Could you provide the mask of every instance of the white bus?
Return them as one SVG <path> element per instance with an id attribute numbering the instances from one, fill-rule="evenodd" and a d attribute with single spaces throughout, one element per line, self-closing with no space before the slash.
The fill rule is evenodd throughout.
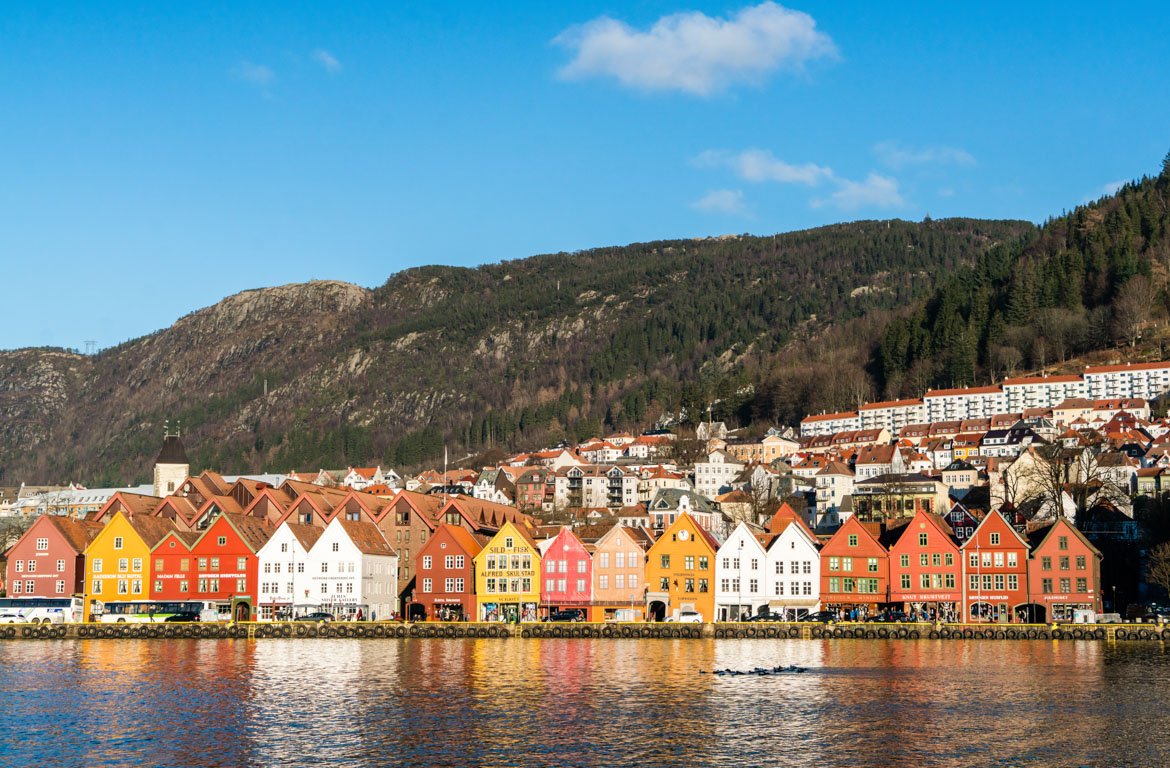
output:
<path id="1" fill-rule="evenodd" d="M 81 622 L 83 615 L 83 600 L 79 597 L 0 597 L 0 616 L 18 616 L 25 622 L 30 623 L 55 624 Z M 12 622 L 11 618 L 7 621 Z"/>
<path id="2" fill-rule="evenodd" d="M 190 621 L 213 622 L 221 620 L 215 602 L 159 600 L 143 600 L 139 601 L 111 601 L 94 605 L 93 617 L 102 623 L 157 623 L 169 621 Z"/>

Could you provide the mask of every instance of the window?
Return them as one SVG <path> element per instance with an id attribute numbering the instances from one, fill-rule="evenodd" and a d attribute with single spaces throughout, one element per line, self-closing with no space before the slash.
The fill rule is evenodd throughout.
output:
<path id="1" fill-rule="evenodd" d="M 119 595 L 124 595 L 129 593 L 129 582 L 125 579 L 118 579 L 117 584 L 117 591 Z"/>
<path id="2" fill-rule="evenodd" d="M 124 543 L 124 538 L 119 536 L 114 538 L 114 550 L 122 550 Z"/>
<path id="3" fill-rule="evenodd" d="M 694 565 L 695 563 L 694 556 L 688 555 L 684 557 L 684 568 L 687 570 L 694 570 Z"/>
<path id="4" fill-rule="evenodd" d="M 851 578 L 843 578 L 843 592 L 848 593 L 853 593 L 855 590 L 855 579 Z"/>
<path id="5" fill-rule="evenodd" d="M 923 589 L 927 589 L 931 588 L 931 574 L 920 574 L 920 587 Z"/>
<path id="6" fill-rule="evenodd" d="M 511 537 L 506 537 L 504 545 L 506 549 L 510 549 L 514 548 L 514 539 Z"/>
<path id="7" fill-rule="evenodd" d="M 559 573 L 567 573 L 568 560 L 559 560 L 558 563 L 558 569 Z M 513 560 L 513 569 L 519 569 L 519 557 L 514 555 Z"/>
<path id="8" fill-rule="evenodd" d="M 65 570 L 65 560 L 59 559 L 56 563 L 56 571 L 61 572 Z"/>
<path id="9" fill-rule="evenodd" d="M 425 570 L 429 570 L 432 568 L 432 564 L 433 560 L 431 556 L 424 556 L 422 559 L 422 568 Z"/>
<path id="10" fill-rule="evenodd" d="M 226 536 L 219 536 L 217 539 L 217 546 L 226 546 L 227 541 Z"/>
<path id="11" fill-rule="evenodd" d="M 1053 578 L 1042 578 L 1042 592 L 1045 594 L 1053 594 Z"/>
<path id="12" fill-rule="evenodd" d="M 979 576 L 974 574 L 969 576 L 969 589 L 976 591 L 979 589 Z"/>
<path id="13" fill-rule="evenodd" d="M 1059 560 L 1060 570 L 1066 571 L 1070 569 L 1070 558 L 1067 556 L 1061 556 Z"/>
<path id="14" fill-rule="evenodd" d="M 1015 574 L 1008 574 L 1007 581 L 1008 589 L 1013 591 L 1018 589 L 1018 576 Z"/>
<path id="15" fill-rule="evenodd" d="M 586 562 L 583 560 L 579 560 L 577 563 L 577 570 L 576 568 L 578 574 L 582 574 L 586 573 Z"/>
<path id="16" fill-rule="evenodd" d="M 1068 594 L 1071 590 L 1071 584 L 1069 578 L 1061 578 L 1059 582 L 1060 592 L 1064 594 Z"/>
<path id="17" fill-rule="evenodd" d="M 984 591 L 990 591 L 993 587 L 993 579 L 991 575 L 982 575 L 982 587 Z"/>
<path id="18" fill-rule="evenodd" d="M 750 570 L 754 571 L 758 569 L 758 561 L 756 558 L 752 558 L 750 562 Z"/>
<path id="19" fill-rule="evenodd" d="M 949 552 L 944 554 L 944 562 L 946 566 L 954 566 L 954 554 Z"/>
<path id="20" fill-rule="evenodd" d="M 830 572 L 835 572 L 840 570 L 840 559 L 836 557 L 830 557 L 829 560 L 829 568 L 828 568 Z M 782 565 L 781 569 L 777 572 L 782 573 Z M 908 565 L 908 556 L 907 556 L 907 562 L 904 564 Z"/>
<path id="21" fill-rule="evenodd" d="M 908 554 L 902 554 L 900 557 L 900 565 L 905 568 L 910 566 L 910 559 Z"/>
<path id="22" fill-rule="evenodd" d="M 20 594 L 23 590 L 22 586 L 23 582 L 19 580 L 15 580 L 13 583 L 13 590 L 14 594 Z M 95 585 L 100 583 L 95 581 Z"/>
<path id="23" fill-rule="evenodd" d="M 48 548 L 48 537 L 43 537 L 41 538 L 37 538 L 35 542 L 35 546 L 37 551 L 46 551 Z"/>
<path id="24" fill-rule="evenodd" d="M 1076 581 L 1077 593 L 1087 593 L 1087 578 L 1077 578 Z M 63 582 L 57 582 L 62 585 L 63 585 Z"/>
<path id="25" fill-rule="evenodd" d="M 831 577 L 829 580 L 829 592 L 834 593 L 840 592 L 840 579 L 836 577 Z"/>
<path id="26" fill-rule="evenodd" d="M 1005 587 L 1005 580 L 1003 574 L 995 574 L 994 577 L 994 583 L 996 591 L 1002 591 Z"/>
<path id="27" fill-rule="evenodd" d="M 878 558 L 867 558 L 867 572 L 872 573 L 878 573 Z"/>
<path id="28" fill-rule="evenodd" d="M 101 558 L 94 558 L 92 565 L 92 573 L 101 573 L 103 566 L 103 562 Z"/>
<path id="29" fill-rule="evenodd" d="M 784 596 L 785 592 L 785 586 L 783 582 L 777 582 L 775 586 L 775 592 L 777 596 Z"/>
<path id="30" fill-rule="evenodd" d="M 154 585 L 154 590 L 157 592 L 161 592 L 163 588 L 163 584 L 161 580 L 155 580 Z"/>
<path id="31" fill-rule="evenodd" d="M 977 552 L 971 552 L 969 555 L 969 565 L 972 569 L 978 567 L 979 563 L 979 557 Z"/>
<path id="32" fill-rule="evenodd" d="M 283 543 L 279 546 L 281 547 L 280 551 L 285 554 L 288 550 L 288 545 L 287 543 Z"/>
<path id="33" fill-rule="evenodd" d="M 189 570 L 190 566 L 190 560 L 187 558 L 182 558 L 180 561 L 180 570 L 185 571 Z"/>
<path id="34" fill-rule="evenodd" d="M 699 561 L 699 570 L 708 570 L 708 556 L 699 556 L 698 563 Z M 633 565 L 632 561 L 630 565 Z"/>
<path id="35" fill-rule="evenodd" d="M 1049 556 L 1041 556 L 1041 570 L 1048 571 L 1052 570 L 1052 558 Z"/>
<path id="36" fill-rule="evenodd" d="M 64 594 L 65 588 L 65 584 L 64 580 L 57 580 L 55 584 L 55 594 Z M 1082 582 L 1083 580 L 1077 580 Z"/>
<path id="37" fill-rule="evenodd" d="M 660 567 L 664 569 L 670 568 L 670 555 L 660 555 Z"/>
<path id="38" fill-rule="evenodd" d="M 853 557 L 846 557 L 842 559 L 842 570 L 848 572 L 853 572 Z"/>
<path id="39" fill-rule="evenodd" d="M 855 533 L 848 536 L 848 546 L 853 547 L 858 546 L 858 537 Z"/>
<path id="40" fill-rule="evenodd" d="M 669 578 L 663 576 L 660 580 L 660 591 L 664 592 L 668 592 L 670 589 L 670 585 Z"/>
<path id="41" fill-rule="evenodd" d="M 455 585 L 455 589 L 452 591 L 460 593 L 464 592 L 465 579 L 461 578 L 454 578 Z"/>
<path id="42" fill-rule="evenodd" d="M 929 553 L 920 553 L 920 566 L 924 567 L 928 566 L 929 562 Z"/>
<path id="43" fill-rule="evenodd" d="M 247 567 L 247 559 L 244 557 L 238 557 L 237 560 L 237 564 L 236 569 L 239 571 L 245 571 Z M 276 570 L 279 574 L 280 567 L 278 562 Z"/>
<path id="44" fill-rule="evenodd" d="M 118 572 L 127 572 L 129 569 L 129 560 L 125 558 L 120 558 L 118 562 Z"/>
<path id="45" fill-rule="evenodd" d="M 804 561 L 802 570 L 803 574 L 807 575 L 811 575 L 811 569 L 812 565 L 811 561 Z M 795 569 L 793 572 L 795 573 Z"/>
<path id="46" fill-rule="evenodd" d="M 918 537 L 919 545 L 922 546 L 928 546 L 928 534 L 924 532 L 923 533 L 919 533 Z"/>
<path id="47" fill-rule="evenodd" d="M 991 532 L 990 535 L 990 543 L 992 546 L 996 546 L 1000 544 L 1000 534 L 997 532 Z"/>
<path id="48" fill-rule="evenodd" d="M 94 594 L 102 594 L 102 581 L 94 578 L 91 592 Z"/>
<path id="49" fill-rule="evenodd" d="M 15 572 L 20 573 L 24 573 L 24 565 L 25 561 L 21 560 L 14 561 L 15 565 Z M 35 561 L 30 561 L 29 561 L 31 565 Z"/>
<path id="50" fill-rule="evenodd" d="M 333 542 L 331 548 L 333 552 L 339 552 L 339 542 Z"/>
<path id="51" fill-rule="evenodd" d="M 455 569 L 463 569 L 465 566 L 465 556 L 461 555 L 457 555 L 455 558 Z"/>
<path id="52" fill-rule="evenodd" d="M 444 557 L 444 565 L 445 569 L 449 570 L 454 569 L 454 565 L 455 559 L 453 555 L 448 555 Z"/>
<path id="53" fill-rule="evenodd" d="M 423 578 L 423 593 L 431 593 L 432 591 L 433 580 L 430 578 Z"/>
<path id="54" fill-rule="evenodd" d="M 1062 551 L 1068 551 L 1068 536 L 1059 536 L 1058 539 L 1058 549 Z"/>
<path id="55" fill-rule="evenodd" d="M 754 578 L 749 580 L 749 593 L 754 594 L 758 593 L 758 580 Z"/>
<path id="56" fill-rule="evenodd" d="M 198 570 L 202 571 L 207 569 L 207 562 L 208 564 L 207 558 L 198 558 Z"/>
<path id="57" fill-rule="evenodd" d="M 1004 567 L 1004 553 L 1000 552 L 994 552 L 994 567 L 1000 568 Z"/>
<path id="58" fill-rule="evenodd" d="M 1017 566 L 1017 553 L 1013 552 L 1009 552 L 1007 555 L 1007 566 L 1013 568 Z"/>
<path id="59" fill-rule="evenodd" d="M 911 577 L 909 573 L 905 573 L 900 576 L 901 587 L 903 590 L 907 590 L 911 588 Z"/>
<path id="60" fill-rule="evenodd" d="M 708 579 L 704 578 L 699 578 L 699 593 L 708 593 Z"/>
<path id="61" fill-rule="evenodd" d="M 189 582 L 186 580 L 181 580 L 179 583 L 179 593 L 187 593 L 189 590 Z"/>
<path id="62" fill-rule="evenodd" d="M 577 579 L 576 582 L 576 592 L 581 593 L 585 592 L 585 579 Z"/>
<path id="63" fill-rule="evenodd" d="M 210 560 L 210 566 L 211 570 L 219 571 L 220 566 L 220 562 L 218 557 L 211 557 Z"/>
<path id="64" fill-rule="evenodd" d="M 142 558 L 134 558 L 132 562 L 132 572 L 142 572 Z"/>

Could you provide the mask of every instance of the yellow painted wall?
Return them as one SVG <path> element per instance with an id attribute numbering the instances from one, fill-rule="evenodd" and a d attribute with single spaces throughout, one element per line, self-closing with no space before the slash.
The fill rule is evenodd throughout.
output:
<path id="1" fill-rule="evenodd" d="M 484 613 L 486 606 L 493 604 L 497 606 L 530 605 L 539 609 L 541 561 L 540 551 L 508 521 L 474 559 L 476 579 L 477 620 L 488 620 Z M 499 587 L 501 580 L 507 580 L 508 592 L 500 592 Z M 538 616 L 534 614 L 529 616 L 521 615 L 522 620 L 537 620 Z"/>
<path id="2" fill-rule="evenodd" d="M 715 549 L 709 545 L 693 518 L 684 513 L 668 528 L 649 550 L 646 566 L 646 580 L 648 588 L 648 600 L 653 601 L 656 593 L 666 593 L 669 597 L 666 614 L 668 618 L 691 603 L 701 613 L 704 622 L 713 622 L 715 613 Z M 688 579 L 692 580 L 694 592 L 687 592 Z M 667 578 L 667 590 L 662 590 L 661 581 Z M 668 564 L 662 560 L 665 555 L 670 559 Z M 703 579 L 707 590 L 702 592 Z"/>
<path id="3" fill-rule="evenodd" d="M 130 524 L 122 512 L 117 512 L 86 550 L 85 565 L 85 621 L 89 620 L 92 600 L 112 601 L 143 600 L 149 598 L 152 561 L 150 549 Z M 118 592 L 120 581 L 125 581 L 125 593 Z M 100 583 L 100 593 L 95 591 L 95 581 Z M 121 560 L 125 560 L 125 571 L 120 568 Z M 116 547 L 120 538 L 121 548 Z M 135 571 L 136 559 L 139 567 Z"/>

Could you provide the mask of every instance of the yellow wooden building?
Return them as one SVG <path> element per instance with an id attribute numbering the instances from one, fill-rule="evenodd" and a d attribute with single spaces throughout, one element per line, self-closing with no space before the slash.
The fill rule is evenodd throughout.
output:
<path id="1" fill-rule="evenodd" d="M 677 619 L 680 613 L 686 611 L 697 611 L 704 622 L 713 622 L 715 613 L 715 556 L 719 543 L 687 513 L 682 513 L 663 533 L 649 549 L 646 564 L 646 615 L 650 620 Z"/>
<path id="2" fill-rule="evenodd" d="M 168 519 L 141 515 L 127 515 L 119 510 L 107 521 L 105 526 L 85 550 L 85 618 L 87 622 L 97 602 L 150 600 L 152 569 L 151 550 L 165 535 L 174 529 L 174 523 Z"/>
<path id="3" fill-rule="evenodd" d="M 507 521 L 474 559 L 476 584 L 477 619 L 481 621 L 537 621 L 539 616 L 541 558 L 539 548 L 529 532 L 522 526 Z"/>

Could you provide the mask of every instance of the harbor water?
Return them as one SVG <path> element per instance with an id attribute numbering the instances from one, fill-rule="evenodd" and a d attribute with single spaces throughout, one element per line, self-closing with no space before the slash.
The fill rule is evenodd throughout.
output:
<path id="1" fill-rule="evenodd" d="M 120 766 L 643 765 L 665 766 L 834 765 L 864 766 L 1169 765 L 1170 745 L 1164 714 L 1170 707 L 1170 663 L 1163 643 L 941 641 L 472 639 L 444 640 L 65 640 L 30 643 L 0 642 L 0 765 Z M 715 675 L 716 670 L 748 671 L 791 664 L 808 671 L 773 675 Z"/>

